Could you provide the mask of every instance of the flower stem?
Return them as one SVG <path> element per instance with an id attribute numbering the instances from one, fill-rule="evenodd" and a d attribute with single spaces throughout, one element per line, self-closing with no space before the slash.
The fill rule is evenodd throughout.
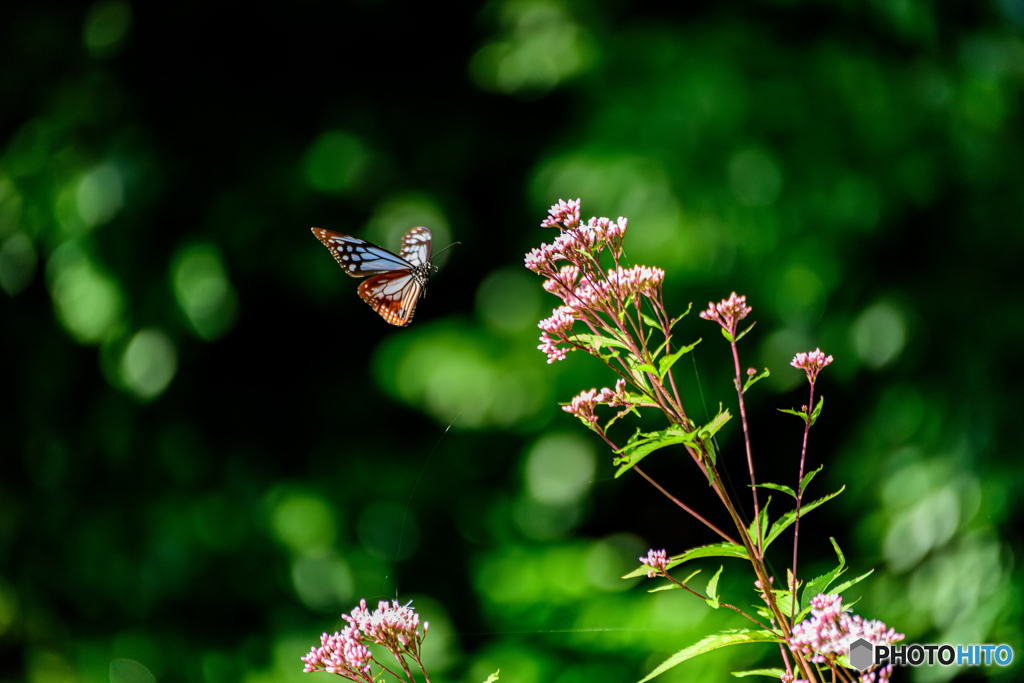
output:
<path id="1" fill-rule="evenodd" d="M 802 488 L 809 431 L 811 424 L 811 415 L 813 410 L 814 388 L 813 380 L 810 384 L 810 392 L 808 404 L 806 410 L 806 418 L 801 451 L 796 501 L 796 513 L 794 527 L 794 534 L 792 568 L 793 586 L 790 587 L 792 594 L 791 611 L 794 624 L 796 619 L 797 557 L 801 505 L 803 492 Z"/>
<path id="2" fill-rule="evenodd" d="M 633 469 L 656 488 L 660 492 L 674 503 L 720 536 L 728 542 L 739 547 L 740 542 L 738 542 L 701 515 L 678 499 L 671 494 L 642 470 L 634 464 Z"/>
<path id="3" fill-rule="evenodd" d="M 759 500 L 753 463 L 751 441 L 743 394 L 743 386 L 737 344 L 733 340 L 731 344 L 736 379 L 735 384 L 738 396 L 738 403 L 741 417 L 749 474 L 751 483 L 753 502 L 757 553 L 759 558 L 763 555 L 762 540 L 762 534 L 760 526 L 760 517 Z"/>

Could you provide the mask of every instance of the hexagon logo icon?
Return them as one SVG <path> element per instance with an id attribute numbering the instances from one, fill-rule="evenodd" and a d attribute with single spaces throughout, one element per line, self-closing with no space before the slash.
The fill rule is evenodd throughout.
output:
<path id="1" fill-rule="evenodd" d="M 851 666 L 859 671 L 863 671 L 873 664 L 873 645 L 867 640 L 863 638 L 859 638 L 851 643 L 849 649 L 849 659 Z"/>

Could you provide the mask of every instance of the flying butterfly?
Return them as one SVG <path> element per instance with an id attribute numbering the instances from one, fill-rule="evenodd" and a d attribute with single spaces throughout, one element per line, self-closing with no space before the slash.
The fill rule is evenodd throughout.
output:
<path id="1" fill-rule="evenodd" d="M 350 276 L 360 278 L 370 276 L 358 288 L 359 295 L 389 324 L 404 327 L 410 323 L 419 299 L 425 295 L 431 268 L 431 232 L 425 227 L 414 227 L 405 234 L 399 255 L 356 237 L 319 228 L 312 228 L 312 232 L 329 250 L 343 270 Z"/>

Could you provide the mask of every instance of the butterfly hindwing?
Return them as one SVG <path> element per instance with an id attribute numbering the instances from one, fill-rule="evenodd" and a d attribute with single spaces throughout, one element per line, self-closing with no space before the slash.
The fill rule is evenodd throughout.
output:
<path id="1" fill-rule="evenodd" d="M 371 277 L 359 285 L 358 294 L 391 325 L 406 326 L 411 320 L 418 300 L 424 295 L 430 272 L 431 234 L 426 227 L 414 227 L 404 235 L 400 256 L 357 237 L 317 228 L 312 229 L 315 236 L 327 247 L 343 270 L 352 277 Z"/>
<path id="2" fill-rule="evenodd" d="M 360 284 L 359 295 L 390 324 L 398 326 L 405 326 L 409 324 L 415 311 L 416 305 L 423 291 L 423 284 L 415 272 L 409 271 L 393 271 L 377 275 Z"/>

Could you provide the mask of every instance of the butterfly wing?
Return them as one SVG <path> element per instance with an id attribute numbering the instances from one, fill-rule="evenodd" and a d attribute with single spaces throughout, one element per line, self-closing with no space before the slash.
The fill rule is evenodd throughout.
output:
<path id="1" fill-rule="evenodd" d="M 359 295 L 379 314 L 390 324 L 404 327 L 410 323 L 423 289 L 424 282 L 418 272 L 403 269 L 378 274 L 361 283 L 358 289 Z"/>
<path id="2" fill-rule="evenodd" d="M 345 272 L 353 277 L 364 277 L 397 270 L 409 269 L 420 264 L 412 263 L 404 258 L 364 240 L 349 235 L 312 227 L 313 234 L 328 248 L 332 255 Z M 427 232 L 427 252 L 429 256 L 429 232 L 424 228 L 415 228 L 405 235 L 407 240 L 414 230 L 423 230 Z M 403 240 L 403 252 L 405 247 Z"/>
<path id="3" fill-rule="evenodd" d="M 406 233 L 402 241 L 402 246 L 400 252 L 400 256 L 414 266 L 429 266 L 431 251 L 431 244 L 432 236 L 430 230 L 425 227 L 419 226 L 411 229 Z"/>

